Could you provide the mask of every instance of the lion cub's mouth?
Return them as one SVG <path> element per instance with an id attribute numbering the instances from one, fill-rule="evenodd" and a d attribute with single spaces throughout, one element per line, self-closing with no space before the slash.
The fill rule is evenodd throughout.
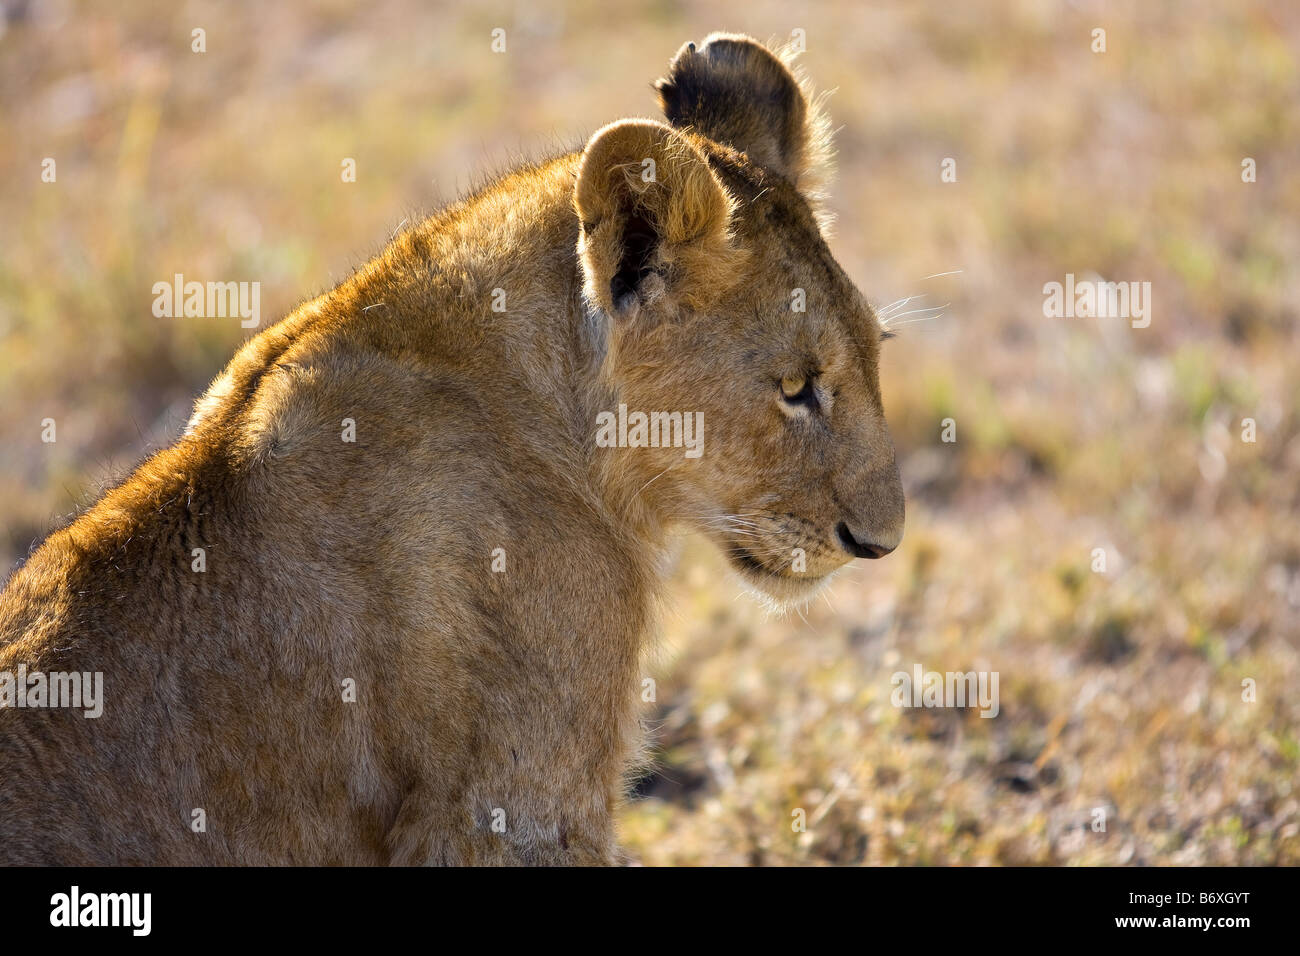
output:
<path id="1" fill-rule="evenodd" d="M 726 548 L 730 561 L 747 585 L 764 596 L 782 602 L 807 598 L 824 585 L 830 576 L 810 573 L 796 574 L 773 570 L 743 546 L 733 544 Z"/>
<path id="2" fill-rule="evenodd" d="M 783 577 L 785 576 L 769 569 L 746 549 L 735 546 L 731 552 L 735 562 L 743 569 L 752 572 L 775 577 Z"/>

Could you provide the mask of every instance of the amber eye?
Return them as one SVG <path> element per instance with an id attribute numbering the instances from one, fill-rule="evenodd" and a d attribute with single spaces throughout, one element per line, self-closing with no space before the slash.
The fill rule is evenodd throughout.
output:
<path id="1" fill-rule="evenodd" d="M 815 392 L 812 380 L 805 376 L 787 376 L 782 378 L 780 385 L 782 396 L 788 404 L 811 406 L 816 404 Z"/>

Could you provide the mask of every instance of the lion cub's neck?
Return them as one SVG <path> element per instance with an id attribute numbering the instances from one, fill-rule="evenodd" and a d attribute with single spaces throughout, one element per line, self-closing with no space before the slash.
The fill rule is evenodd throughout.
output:
<path id="1" fill-rule="evenodd" d="M 577 253 L 579 226 L 572 202 L 577 153 L 512 173 L 467 202 L 457 204 L 399 239 L 364 273 L 353 296 L 357 303 L 409 298 L 411 283 L 417 287 L 414 313 L 371 308 L 363 313 L 377 333 L 406 348 L 405 336 L 413 327 L 420 332 L 419 352 L 434 370 L 468 378 L 476 398 L 496 421 L 520 424 L 513 437 L 526 444 L 553 479 L 580 493 L 622 533 L 655 548 L 663 542 L 664 524 L 658 517 L 662 500 L 648 490 L 644 461 L 635 448 L 608 447 L 595 441 L 603 415 L 619 413 L 619 394 L 600 373 L 607 346 L 607 317 L 584 300 Z M 433 302 L 421 298 L 425 289 L 433 293 Z M 391 289 L 394 281 L 405 284 L 401 291 Z"/>

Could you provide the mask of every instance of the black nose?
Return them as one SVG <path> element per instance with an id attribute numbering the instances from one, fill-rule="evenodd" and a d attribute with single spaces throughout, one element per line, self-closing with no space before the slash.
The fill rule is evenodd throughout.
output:
<path id="1" fill-rule="evenodd" d="M 886 547 L 866 541 L 860 541 L 853 535 L 845 522 L 840 522 L 836 528 L 837 537 L 843 547 L 855 557 L 877 559 L 889 554 L 895 548 Z"/>

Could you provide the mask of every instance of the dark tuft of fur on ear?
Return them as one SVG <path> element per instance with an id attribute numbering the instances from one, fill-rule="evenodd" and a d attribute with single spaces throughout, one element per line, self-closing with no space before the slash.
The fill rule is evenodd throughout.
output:
<path id="1" fill-rule="evenodd" d="M 714 33 L 698 46 L 692 42 L 683 46 L 671 62 L 667 75 L 654 84 L 666 119 L 677 128 L 687 128 L 746 154 L 753 163 L 791 180 L 814 205 L 822 198 L 821 190 L 829 171 L 829 125 L 821 108 L 821 98 L 813 95 L 791 66 L 794 54 L 785 49 L 774 52 L 748 36 Z"/>

